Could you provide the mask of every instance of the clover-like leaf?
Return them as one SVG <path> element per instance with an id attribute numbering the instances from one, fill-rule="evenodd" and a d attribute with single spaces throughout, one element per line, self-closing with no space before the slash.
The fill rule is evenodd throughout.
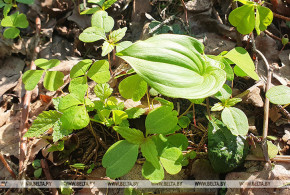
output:
<path id="1" fill-rule="evenodd" d="M 4 33 L 3 34 L 6 39 L 13 39 L 19 36 L 20 32 L 21 31 L 17 28 L 13 27 L 11 28 L 9 28 L 5 29 Z"/>
<path id="2" fill-rule="evenodd" d="M 63 77 L 64 79 L 64 74 L 62 72 L 56 71 L 47 71 L 45 75 L 43 84 L 46 89 L 50 91 L 55 91 L 64 84 Z"/>
<path id="3" fill-rule="evenodd" d="M 255 26 L 255 9 L 254 5 L 244 5 L 240 7 L 235 9 L 230 13 L 229 18 L 229 22 L 234 26 L 235 26 L 240 33 L 245 35 L 251 33 L 253 30 Z"/>
<path id="4" fill-rule="evenodd" d="M 98 84 L 94 87 L 94 91 L 97 97 L 98 97 L 103 101 L 109 97 L 112 93 L 113 89 L 111 88 L 110 87 L 108 83 L 104 83 L 102 84 Z"/>
<path id="5" fill-rule="evenodd" d="M 87 92 L 88 88 L 87 79 L 88 78 L 84 76 L 82 77 L 78 77 L 71 80 L 69 87 L 69 92 L 75 97 L 82 102 L 84 102 L 84 97 Z"/>
<path id="6" fill-rule="evenodd" d="M 105 40 L 106 38 L 105 32 L 104 29 L 95 27 L 94 26 L 92 27 L 87 28 L 80 34 L 79 39 L 83 42 L 94 42 L 100 40 Z"/>
<path id="7" fill-rule="evenodd" d="M 119 85 L 119 91 L 122 97 L 126 98 L 127 99 L 131 99 L 135 101 L 139 101 L 145 94 L 147 89 L 147 83 L 138 75 L 133 75 L 131 76 L 130 76 L 121 81 Z"/>
<path id="8" fill-rule="evenodd" d="M 33 90 L 36 86 L 40 80 L 44 72 L 44 70 L 30 70 L 26 71 L 23 75 L 23 79 L 22 77 L 23 82 L 25 85 L 25 89 L 29 91 Z"/>
<path id="9" fill-rule="evenodd" d="M 74 66 L 73 67 L 70 72 L 70 77 L 73 78 L 85 75 L 85 74 L 92 63 L 92 60 L 88 59 L 84 59 L 86 60 L 83 60 L 79 62 Z"/>
<path id="10" fill-rule="evenodd" d="M 159 167 L 158 169 L 153 166 L 150 162 L 146 160 L 142 167 L 142 174 L 144 178 L 148 179 L 153 183 L 158 183 L 163 180 L 164 176 L 164 170 L 160 162 L 159 163 Z"/>
<path id="11" fill-rule="evenodd" d="M 124 111 L 128 114 L 128 118 L 130 119 L 133 119 L 138 118 L 145 113 L 145 109 L 144 109 L 137 107 L 132 107 L 127 109 Z"/>
<path id="12" fill-rule="evenodd" d="M 143 134 L 140 130 L 134 129 L 127 127 L 116 126 L 115 125 L 114 130 L 117 132 L 124 138 L 129 142 L 135 144 L 139 145 L 142 144 L 145 139 Z"/>
<path id="13" fill-rule="evenodd" d="M 141 150 L 142 154 L 146 159 L 148 161 L 157 169 L 161 168 L 160 167 L 159 159 L 158 156 L 158 152 L 156 148 L 156 146 L 154 142 L 151 138 L 147 138 L 141 145 Z"/>
<path id="14" fill-rule="evenodd" d="M 41 58 L 36 60 L 35 61 L 35 65 L 40 68 L 45 70 L 50 69 L 60 64 L 60 61 L 57 59 L 53 59 L 49 60 Z"/>
<path id="15" fill-rule="evenodd" d="M 110 33 L 109 37 L 109 41 L 110 40 L 114 43 L 116 43 L 122 39 L 124 37 L 127 30 L 127 27 L 123 27 L 125 28 L 121 28 Z"/>
<path id="16" fill-rule="evenodd" d="M 110 80 L 110 76 L 109 65 L 108 61 L 104 60 L 98 60 L 100 61 L 96 61 L 89 70 L 87 75 L 93 80 L 98 83 L 105 83 L 109 81 Z"/>
<path id="17" fill-rule="evenodd" d="M 102 162 L 103 167 L 106 168 L 106 175 L 111 178 L 114 179 L 122 176 L 128 173 L 133 167 L 137 159 L 139 145 L 133 144 L 125 140 L 121 140 L 112 145 L 107 151 L 103 157 Z"/>
<path id="18" fill-rule="evenodd" d="M 92 27 L 96 27 L 102 29 L 106 32 L 108 32 L 112 30 L 114 26 L 114 19 L 110 16 L 107 15 L 109 14 L 105 11 L 99 11 L 94 14 L 93 15 L 91 21 Z"/>
<path id="19" fill-rule="evenodd" d="M 141 78 L 145 80 L 147 83 L 161 94 L 169 97 L 195 99 L 207 97 L 216 93 L 223 85 L 226 79 L 226 73 L 222 68 L 212 64 L 203 55 L 204 46 L 197 40 L 191 37 L 183 35 L 163 34 L 155 36 L 144 41 L 138 41 L 126 49 L 121 51 L 117 55 L 129 63 Z"/>
<path id="20" fill-rule="evenodd" d="M 282 85 L 278 86 L 275 86 L 271 88 L 267 91 L 266 96 L 268 98 L 271 103 L 276 104 L 282 104 L 280 105 L 289 104 L 290 102 L 290 88 L 286 86 Z"/>
<path id="21" fill-rule="evenodd" d="M 89 124 L 90 120 L 89 116 L 86 110 L 85 106 L 74 106 L 67 109 L 63 112 L 63 114 L 60 119 L 61 124 L 61 128 L 69 130 L 77 129 L 81 129 L 85 127 Z"/>
<path id="22" fill-rule="evenodd" d="M 68 95 L 61 97 L 60 101 L 58 105 L 58 109 L 61 111 L 63 111 L 73 106 L 75 106 L 83 103 L 77 98 L 73 95 L 72 94 L 68 94 Z"/>
<path id="23" fill-rule="evenodd" d="M 160 157 L 160 161 L 164 168 L 168 173 L 173 175 L 178 173 L 179 172 L 180 172 L 182 167 L 181 162 L 183 158 L 182 151 L 179 149 L 175 147 L 170 147 L 172 148 L 165 148 L 162 153 Z"/>
<path id="24" fill-rule="evenodd" d="M 268 26 L 272 23 L 273 17 L 273 13 L 269 8 L 261 6 L 257 6 L 256 11 L 256 15 L 258 11 L 259 13 L 259 29 L 262 31 L 266 30 Z"/>

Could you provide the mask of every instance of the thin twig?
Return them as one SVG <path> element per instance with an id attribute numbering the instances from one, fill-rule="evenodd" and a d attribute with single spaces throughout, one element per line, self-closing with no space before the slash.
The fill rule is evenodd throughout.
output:
<path id="1" fill-rule="evenodd" d="M 222 24 L 223 24 L 223 22 L 217 10 L 213 7 L 212 6 L 212 11 L 217 20 Z"/>
<path id="2" fill-rule="evenodd" d="M 268 132 L 269 114 L 269 100 L 266 96 L 265 98 L 264 109 L 263 129 L 263 133 L 262 138 L 263 138 L 262 143 L 262 147 L 264 155 L 266 161 L 270 162 L 268 153 L 267 138 Z M 253 32 L 251 35 L 251 38 L 253 42 L 253 48 L 254 52 L 258 53 L 261 57 L 265 64 L 267 71 L 267 80 L 265 92 L 266 93 L 270 88 L 272 76 L 272 70 L 266 58 L 263 54 L 263 53 L 256 49 Z"/>
<path id="3" fill-rule="evenodd" d="M 193 104 L 192 102 L 185 112 L 181 114 L 178 118 L 180 118 L 189 112 L 189 111 L 193 105 Z"/>
<path id="4" fill-rule="evenodd" d="M 164 25 L 167 24 L 175 19 L 175 15 L 173 15 L 171 16 L 159 24 L 149 31 L 149 35 L 151 35 Z"/>
<path id="5" fill-rule="evenodd" d="M 41 166 L 45 175 L 48 181 L 49 180 L 53 180 L 53 179 L 49 171 L 49 167 L 45 159 L 41 159 Z M 53 195 L 57 195 L 59 194 L 57 189 L 55 188 L 50 188 L 52 192 Z"/>
<path id="6" fill-rule="evenodd" d="M 283 16 L 273 12 L 273 16 L 277 18 L 284 19 L 282 20 L 290 21 L 290 18 L 288 17 Z"/>
<path id="7" fill-rule="evenodd" d="M 269 160 L 273 161 L 282 162 L 286 162 L 290 163 L 290 156 L 288 155 L 277 155 L 277 156 Z M 265 159 L 263 158 L 257 157 L 253 155 L 248 155 L 245 160 L 250 160 L 261 161 L 265 161 Z"/>
<path id="8" fill-rule="evenodd" d="M 9 165 L 4 157 L 0 151 L 0 159 L 3 164 L 5 167 L 9 172 L 14 179 L 16 179 L 16 176 L 12 169 L 11 169 Z"/>
<path id="9" fill-rule="evenodd" d="M 269 36 L 274 39 L 278 40 L 282 42 L 282 39 L 276 36 L 267 30 L 263 31 Z M 290 45 L 290 42 L 289 42 L 286 44 Z"/>
<path id="10" fill-rule="evenodd" d="M 187 27 L 189 26 L 188 15 L 186 7 L 184 0 L 181 0 L 183 7 L 184 10 L 186 23 Z"/>
<path id="11" fill-rule="evenodd" d="M 207 113 L 209 117 L 209 120 L 212 120 L 210 113 L 209 99 L 207 97 L 206 100 L 206 105 Z"/>
<path id="12" fill-rule="evenodd" d="M 24 99 L 22 113 L 20 128 L 20 133 L 19 131 L 20 137 L 20 147 L 19 166 L 19 174 L 20 178 L 24 178 L 24 173 L 25 167 L 23 166 L 27 150 L 27 140 L 24 136 L 24 135 L 27 131 L 29 127 L 28 118 L 29 109 L 30 105 L 32 91 L 26 91 L 26 93 Z M 34 62 L 36 59 L 39 52 L 39 46 L 38 46 L 40 38 L 39 37 L 40 32 L 41 28 L 41 21 L 39 17 L 37 17 L 35 21 L 36 25 L 36 29 L 35 40 L 34 50 L 30 67 L 31 71 L 36 69 Z"/>

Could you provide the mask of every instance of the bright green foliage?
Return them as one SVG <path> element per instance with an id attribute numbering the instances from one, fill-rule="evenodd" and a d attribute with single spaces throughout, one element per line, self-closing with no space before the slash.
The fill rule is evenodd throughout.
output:
<path id="1" fill-rule="evenodd" d="M 92 26 L 92 27 L 96 27 L 102 29 L 104 29 L 105 32 L 109 32 L 113 29 L 114 25 L 114 19 L 110 16 L 107 15 L 109 14 L 105 11 L 99 11 L 94 14 L 93 14 L 91 22 Z"/>
<path id="2" fill-rule="evenodd" d="M 30 70 L 26 71 L 23 75 L 23 79 L 22 77 L 23 82 L 25 85 L 25 89 L 29 91 L 33 90 L 38 83 L 42 76 L 44 72 L 44 70 Z"/>
<path id="3" fill-rule="evenodd" d="M 142 144 L 145 139 L 143 133 L 139 130 L 126 127 L 115 126 L 114 129 L 117 132 L 124 138 L 129 142 L 133 144 L 138 144 L 138 145 Z"/>
<path id="4" fill-rule="evenodd" d="M 117 0 L 107 0 L 107 1 L 103 3 L 102 8 L 104 10 L 105 10 L 112 6 Z"/>
<path id="5" fill-rule="evenodd" d="M 112 112 L 113 116 L 113 120 L 116 126 L 117 125 L 118 125 L 122 123 L 122 121 L 127 119 L 128 117 L 127 113 L 123 111 L 119 110 L 113 110 Z"/>
<path id="6" fill-rule="evenodd" d="M 145 113 L 145 110 L 141 108 L 137 107 L 131 107 L 133 108 L 129 108 L 124 111 L 128 114 L 128 119 L 133 119 L 138 118 Z"/>
<path id="7" fill-rule="evenodd" d="M 227 85 L 225 84 L 224 83 L 223 88 L 221 88 L 219 92 L 214 95 L 216 98 L 223 102 L 230 98 L 232 93 L 232 89 Z"/>
<path id="8" fill-rule="evenodd" d="M 33 161 L 32 164 L 33 168 L 35 169 L 34 172 L 34 177 L 39 178 L 40 177 L 42 173 L 41 162 L 39 159 L 37 159 Z"/>
<path id="9" fill-rule="evenodd" d="M 73 78 L 70 83 L 69 88 L 69 92 L 76 98 L 83 103 L 84 102 L 84 98 L 86 94 L 88 89 L 87 78 L 83 76 L 81 77 Z"/>
<path id="10" fill-rule="evenodd" d="M 240 66 L 235 66 L 234 68 L 234 72 L 237 76 L 241 77 L 245 77 L 249 75 L 248 74 L 244 72 L 241 68 L 238 67 Z"/>
<path id="11" fill-rule="evenodd" d="M 190 123 L 190 119 L 186 116 L 182 116 L 182 117 L 178 119 L 178 125 L 182 128 L 187 128 Z"/>
<path id="12" fill-rule="evenodd" d="M 69 94 L 67 95 L 63 97 L 62 96 L 58 105 L 59 112 L 60 111 L 64 111 L 69 108 L 73 106 L 80 105 L 78 104 L 82 104 L 82 102 L 77 98 L 73 95 L 71 94 Z"/>
<path id="13" fill-rule="evenodd" d="M 221 111 L 226 107 L 222 104 L 224 103 L 219 102 L 217 103 L 215 103 L 213 107 L 212 106 L 211 111 Z"/>
<path id="14" fill-rule="evenodd" d="M 104 60 L 99 60 L 94 63 L 88 72 L 88 76 L 93 80 L 98 83 L 105 83 L 109 81 L 110 80 L 110 76 L 109 65 L 108 61 Z"/>
<path id="15" fill-rule="evenodd" d="M 254 29 L 255 28 L 259 36 L 260 32 L 266 30 L 268 25 L 269 26 L 272 22 L 273 18 L 273 14 L 271 10 L 256 3 L 249 1 L 239 1 L 246 5 L 244 5 L 232 11 L 229 16 L 229 21 L 232 25 L 236 27 L 238 31 L 242 34 L 247 34 L 251 33 Z"/>
<path id="16" fill-rule="evenodd" d="M 232 81 L 234 78 L 234 73 L 230 65 L 230 64 L 226 58 L 220 55 L 219 56 L 207 55 L 207 57 L 211 58 L 224 64 L 224 68 L 223 69 L 226 73 L 226 79 L 230 81 Z"/>
<path id="17" fill-rule="evenodd" d="M 68 130 L 61 128 L 61 125 L 59 119 L 55 124 L 55 126 L 53 128 L 53 135 L 52 133 L 53 138 L 53 142 L 56 142 L 66 136 L 70 134 L 71 132 L 72 134 L 72 130 Z M 62 151 L 64 147 L 64 146 L 63 144 L 62 147 Z M 59 150 L 61 151 L 59 146 L 58 149 Z"/>
<path id="18" fill-rule="evenodd" d="M 288 44 L 289 40 L 288 35 L 286 34 L 282 37 L 282 41 L 281 41 L 284 47 L 285 46 Z"/>
<path id="19" fill-rule="evenodd" d="M 89 0 L 88 3 L 98 4 L 97 5 L 97 7 L 90 8 L 81 12 L 81 16 L 83 14 L 93 14 L 99 11 L 102 11 L 107 9 L 113 5 L 117 0 L 106 0 L 108 1 L 102 0 Z"/>
<path id="20" fill-rule="evenodd" d="M 113 30 L 115 31 L 111 32 L 109 36 L 109 40 L 114 43 L 118 42 L 119 41 L 124 37 L 127 30 L 127 27 L 122 28 L 117 30 Z"/>
<path id="21" fill-rule="evenodd" d="M 246 135 L 248 132 L 249 127 L 248 122 L 247 116 L 244 113 L 244 112 L 237 108 L 231 107 L 226 107 L 222 112 L 221 117 L 224 124 L 226 125 L 233 135 L 239 136 L 240 135 Z"/>
<path id="22" fill-rule="evenodd" d="M 228 172 L 236 168 L 242 163 L 246 156 L 248 151 L 248 146 L 246 145 L 246 141 L 244 137 L 240 136 L 234 136 L 224 124 L 218 120 L 210 121 L 208 129 L 208 154 L 211 164 L 215 171 L 223 173 Z"/>
<path id="23" fill-rule="evenodd" d="M 173 175 L 179 173 L 182 167 L 181 162 L 183 158 L 183 156 L 181 150 L 177 148 L 173 147 L 169 148 L 165 148 L 162 153 L 160 157 L 160 161 L 162 164 L 164 168 L 168 173 Z"/>
<path id="24" fill-rule="evenodd" d="M 51 128 L 52 128 L 56 125 L 58 125 L 59 118 L 63 115 L 62 114 L 56 111 L 52 110 L 48 111 L 45 111 L 38 115 L 37 119 L 35 119 L 32 125 L 25 135 L 23 136 L 26 137 L 35 137 L 39 136 L 43 134 Z"/>
<path id="25" fill-rule="evenodd" d="M 125 140 L 121 140 L 112 145 L 107 151 L 103 157 L 102 161 L 102 165 L 106 168 L 106 175 L 113 179 L 117 178 L 126 174 L 132 169 L 137 159 L 139 145 L 133 144 Z"/>
<path id="26" fill-rule="evenodd" d="M 105 41 L 102 47 L 102 54 L 100 55 L 105 56 L 109 53 L 114 49 L 114 45 L 106 41 Z"/>
<path id="27" fill-rule="evenodd" d="M 41 59 L 34 60 L 36 61 L 34 62 L 36 66 L 40 68 L 45 70 L 50 69 L 60 64 L 60 61 L 57 59 L 53 59 L 49 60 L 41 58 Z"/>
<path id="28" fill-rule="evenodd" d="M 103 84 L 97 84 L 94 89 L 94 91 L 97 97 L 98 97 L 102 100 L 100 101 L 103 101 L 109 97 L 112 93 L 113 89 L 111 88 L 110 88 L 109 84 L 105 83 Z"/>
<path id="29" fill-rule="evenodd" d="M 135 101 L 139 101 L 145 94 L 147 90 L 147 84 L 142 78 L 137 75 L 134 75 L 130 76 L 121 81 L 119 85 L 119 91 L 122 96 L 123 97 L 127 99 L 131 99 Z"/>
<path id="30" fill-rule="evenodd" d="M 278 147 L 271 142 L 272 141 L 267 141 L 268 153 L 269 158 L 271 159 L 277 156 L 277 155 L 279 151 Z M 264 158 L 264 155 L 261 145 L 257 144 L 256 143 L 256 147 L 251 147 L 251 152 L 256 156 L 260 158 Z"/>
<path id="31" fill-rule="evenodd" d="M 163 180 L 164 176 L 164 170 L 160 162 L 158 163 L 160 164 L 159 168 L 156 169 L 149 161 L 145 161 L 145 162 L 142 167 L 142 174 L 144 178 L 145 176 L 145 178 L 150 180 L 153 183 L 158 183 Z"/>
<path id="32" fill-rule="evenodd" d="M 70 77 L 73 78 L 74 78 L 85 75 L 85 74 L 89 68 L 92 63 L 92 60 L 88 59 L 84 59 L 86 60 L 83 60 L 79 62 L 74 66 L 73 67 L 70 72 Z"/>
<path id="33" fill-rule="evenodd" d="M 80 15 L 87 14 L 93 14 L 97 12 L 98 11 L 103 10 L 99 7 L 94 7 L 87 9 L 81 12 Z"/>
<path id="34" fill-rule="evenodd" d="M 9 8 L 6 12 L 6 15 L 4 14 L 5 17 L 2 19 L 1 24 L 4 27 L 12 27 L 7 29 L 4 32 L 4 37 L 7 38 L 12 38 L 12 39 L 17 37 L 18 36 L 20 32 L 18 28 L 27 28 L 29 24 L 28 22 L 25 14 L 19 14 L 19 12 L 15 12 L 15 13 L 9 16 L 7 16 L 7 15 L 11 8 L 9 5 L 9 7 L 5 6 L 6 9 Z"/>
<path id="35" fill-rule="evenodd" d="M 182 151 L 183 151 L 187 150 L 188 144 L 188 140 L 186 136 L 182 134 L 178 133 L 179 134 L 170 135 L 172 136 L 167 137 L 168 144 L 170 147 L 174 147 L 178 148 Z"/>
<path id="36" fill-rule="evenodd" d="M 34 2 L 34 0 L 16 0 L 16 2 L 26 4 L 33 4 Z"/>
<path id="37" fill-rule="evenodd" d="M 155 97 L 154 99 L 160 102 L 162 106 L 168 106 L 172 109 L 174 109 L 174 104 L 173 103 L 169 101 L 159 97 Z"/>
<path id="38" fill-rule="evenodd" d="M 175 111 L 176 110 L 172 111 L 172 108 L 168 106 L 161 106 L 151 111 L 148 115 L 145 122 L 146 132 L 146 134 L 153 134 L 157 133 L 160 134 L 164 134 L 173 133 L 172 131 L 176 126 L 178 121 L 177 114 L 179 114 Z"/>
<path id="39" fill-rule="evenodd" d="M 61 128 L 69 130 L 74 129 L 81 129 L 85 127 L 89 124 L 90 120 L 89 116 L 86 110 L 85 106 L 74 106 L 67 109 L 63 112 L 63 114 L 60 119 L 61 123 Z"/>
<path id="40" fill-rule="evenodd" d="M 233 106 L 238 103 L 242 101 L 242 99 L 240 98 L 233 98 L 226 100 L 224 104 L 226 107 L 230 107 Z"/>
<path id="41" fill-rule="evenodd" d="M 226 72 L 212 64 L 204 58 L 203 54 L 204 46 L 197 40 L 189 36 L 168 34 L 163 34 L 161 35 L 157 35 L 144 41 L 138 41 L 126 49 L 121 51 L 117 55 L 129 63 L 137 73 L 141 77 L 152 87 L 161 94 L 171 97 L 176 97 L 192 99 L 204 98 L 214 94 L 222 87 L 226 79 Z"/>
<path id="42" fill-rule="evenodd" d="M 275 86 L 271 88 L 267 91 L 266 96 L 268 98 L 271 103 L 276 104 L 282 104 L 280 105 L 289 104 L 290 102 L 290 88 L 286 86 L 282 85 L 278 86 Z"/>
<path id="43" fill-rule="evenodd" d="M 47 71 L 45 77 L 44 76 L 44 80 L 43 84 L 45 88 L 51 91 L 55 91 L 64 84 L 63 77 L 64 79 L 64 74 L 62 72 L 56 71 Z"/>
<path id="44" fill-rule="evenodd" d="M 195 104 L 200 104 L 204 102 L 205 98 L 201 98 L 199 99 L 190 99 L 191 102 Z"/>
<path id="45" fill-rule="evenodd" d="M 84 42 L 94 42 L 100 40 L 105 40 L 106 38 L 105 32 L 104 29 L 95 27 L 94 25 L 93 27 L 89 27 L 87 28 L 80 34 L 79 39 Z"/>
<path id="46" fill-rule="evenodd" d="M 159 159 L 158 156 L 158 152 L 156 148 L 156 146 L 154 142 L 151 138 L 147 138 L 141 145 L 141 150 L 142 154 L 146 159 L 146 161 L 148 161 L 155 167 L 153 168 L 159 169 L 160 167 Z"/>
<path id="47" fill-rule="evenodd" d="M 236 47 L 227 53 L 224 57 L 228 58 L 230 60 L 234 63 L 240 68 L 247 74 L 252 78 L 256 80 L 259 80 L 259 77 L 255 71 L 255 66 L 250 56 L 246 50 L 244 48 L 240 47 Z"/>

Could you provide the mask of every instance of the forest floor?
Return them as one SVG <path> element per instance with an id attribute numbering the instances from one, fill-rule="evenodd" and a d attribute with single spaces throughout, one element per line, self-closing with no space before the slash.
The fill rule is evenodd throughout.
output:
<path id="1" fill-rule="evenodd" d="M 0 164 L 0 180 L 12 180 L 17 178 L 19 166 L 20 137 L 19 133 L 23 123 L 21 119 L 26 91 L 22 82 L 22 74 L 29 69 L 36 52 L 37 58 L 54 59 L 59 59 L 62 63 L 54 69 L 63 72 L 65 76 L 64 80 L 68 81 L 71 68 L 80 60 L 89 58 L 97 60 L 101 59 L 101 42 L 89 43 L 84 43 L 78 40 L 79 34 L 86 28 L 90 26 L 91 19 L 90 15 L 79 15 L 86 1 L 74 0 L 35 0 L 34 4 L 30 5 L 18 4 L 19 12 L 25 13 L 29 22 L 29 27 L 21 30 L 21 37 L 12 40 L 0 38 L 0 154 L 4 159 Z M 232 0 L 200 0 L 186 1 L 182 4 L 183 0 L 119 0 L 107 11 L 115 20 L 115 30 L 126 26 L 128 29 L 124 40 L 133 42 L 146 39 L 157 34 L 166 33 L 185 34 L 195 37 L 205 45 L 205 54 L 217 55 L 224 51 L 229 51 L 238 45 L 247 49 L 255 61 L 260 81 L 255 81 L 248 77 L 236 77 L 232 83 L 233 97 L 248 91 L 241 96 L 242 102 L 236 106 L 246 113 L 249 123 L 249 134 L 258 139 L 262 135 L 264 111 L 265 89 L 267 77 L 264 62 L 252 52 L 252 46 L 249 36 L 237 36 L 236 29 L 229 24 L 228 19 L 232 4 Z M 263 158 L 249 154 L 243 164 L 238 168 L 229 173 L 218 174 L 213 170 L 207 156 L 207 127 L 202 128 L 206 119 L 204 115 L 205 107 L 197 105 L 195 111 L 197 126 L 192 122 L 187 129 L 182 130 L 188 135 L 191 148 L 195 148 L 198 156 L 193 160 L 176 175 L 166 175 L 165 180 L 248 180 L 290 180 L 290 138 L 289 107 L 285 108 L 271 104 L 270 109 L 268 134 L 273 142 L 278 148 L 278 152 L 271 161 L 275 166 L 269 168 Z M 103 130 L 96 131 L 105 142 L 101 144 L 94 144 L 95 139 L 88 129 L 84 129 L 74 132 L 68 136 L 64 144 L 65 151 L 48 152 L 53 142 L 49 136 L 28 139 L 25 165 L 27 169 L 25 178 L 42 180 L 49 179 L 43 172 L 39 178 L 35 178 L 32 161 L 44 159 L 48 166 L 47 170 L 53 180 L 88 180 L 106 178 L 105 168 L 101 166 L 102 158 L 107 148 L 115 142 L 116 136 L 112 136 Z M 274 70 L 272 85 L 290 85 L 290 45 L 282 46 L 281 39 L 285 34 L 290 36 L 290 22 L 282 19 L 274 17 L 273 23 L 255 39 L 256 48 L 264 54 Z M 252 188 L 245 188 L 238 189 L 203 188 L 189 189 L 143 189 L 143 192 L 158 194 L 165 193 L 219 194 L 290 194 L 290 189 Z M 61 95 L 60 91 L 52 92 L 47 90 L 42 86 L 43 79 L 32 92 L 28 116 L 30 125 L 42 111 L 53 109 L 51 99 Z M 68 193 L 83 194 L 124 194 L 123 189 L 97 189 L 78 188 Z M 289 0 L 287 6 L 279 1 L 272 1 L 266 4 L 274 12 L 289 18 Z M 130 173 L 120 179 L 131 180 L 144 179 L 141 173 L 142 165 L 136 164 Z M 114 76 L 122 74 L 129 69 L 120 65 L 125 62 L 118 58 L 111 60 Z M 189 107 L 190 101 L 182 99 L 171 99 L 182 114 Z M 145 96 L 141 101 L 135 102 L 128 100 L 124 102 L 126 108 L 137 106 L 147 108 L 147 100 Z M 121 100 L 118 91 L 118 84 L 123 78 L 112 79 L 109 84 L 114 90 L 114 95 Z M 27 194 L 51 194 L 50 189 L 29 189 Z M 135 128 L 144 129 L 144 116 L 133 122 Z M 35 36 L 36 25 L 35 21 L 38 16 L 41 21 L 41 32 L 39 36 Z M 87 167 L 83 170 L 77 170 L 70 166 L 75 163 L 83 163 Z M 8 190 L 0 188 L 0 193 L 18 194 L 15 189 Z M 93 96 L 94 82 L 89 82 L 89 95 Z M 67 82 L 62 87 L 64 93 L 68 92 Z M 91 173 L 86 173 L 91 164 L 95 164 Z M 39 44 L 35 47 L 35 41 L 39 39 Z M 14 175 L 9 171 L 7 167 L 11 168 Z M 210 99 L 210 105 L 215 101 Z M 4 166 L 4 160 L 9 164 Z"/>

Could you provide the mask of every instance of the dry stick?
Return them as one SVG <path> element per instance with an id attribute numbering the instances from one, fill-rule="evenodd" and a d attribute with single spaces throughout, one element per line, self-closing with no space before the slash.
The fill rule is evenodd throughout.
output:
<path id="1" fill-rule="evenodd" d="M 284 19 L 282 20 L 290 21 L 290 18 L 288 17 L 283 16 L 273 12 L 273 16 L 277 18 Z"/>
<path id="2" fill-rule="evenodd" d="M 184 10 L 186 23 L 187 27 L 189 26 L 188 17 L 188 15 L 186 7 L 184 0 L 181 0 Z"/>
<path id="3" fill-rule="evenodd" d="M 262 138 L 263 138 L 262 143 L 262 147 L 264 155 L 266 161 L 270 162 L 269 156 L 268 153 L 267 139 L 268 131 L 269 113 L 269 100 L 266 96 L 265 98 L 264 109 L 263 129 L 263 133 Z M 253 33 L 252 32 L 251 37 L 253 44 L 253 48 L 254 52 L 258 53 L 261 57 L 264 62 L 267 69 L 267 80 L 265 92 L 266 93 L 270 88 L 272 76 L 272 69 L 271 69 L 267 60 L 263 54 L 263 53 L 256 49 L 254 37 Z"/>
<path id="4" fill-rule="evenodd" d="M 236 35 L 237 45 L 241 47 L 242 46 L 242 42 L 241 35 L 236 29 Z M 235 1 L 233 1 L 232 4 L 232 8 L 233 10 L 237 8 L 238 8 L 237 2 Z"/>
<path id="5" fill-rule="evenodd" d="M 286 162 L 290 163 L 290 156 L 288 155 L 279 155 L 273 158 L 269 160 L 273 161 L 282 162 Z M 250 160 L 261 161 L 265 161 L 265 159 L 263 158 L 257 157 L 253 155 L 248 155 L 245 160 Z"/>
<path id="6" fill-rule="evenodd" d="M 161 23 L 159 24 L 149 31 L 149 35 L 151 35 L 164 25 L 167 24 L 175 19 L 176 17 L 177 16 L 173 15 L 171 16 L 165 20 Z"/>
<path id="7" fill-rule="evenodd" d="M 41 159 L 41 166 L 45 175 L 48 181 L 49 180 L 53 180 L 53 179 L 49 171 L 49 167 L 45 159 Z M 55 188 L 50 188 L 52 192 L 53 195 L 57 195 L 59 194 L 57 189 Z"/>
<path id="8" fill-rule="evenodd" d="M 274 39 L 278 40 L 282 42 L 282 39 L 276 36 L 267 30 L 263 31 L 269 36 L 273 38 Z M 286 43 L 290 45 L 290 42 Z"/>
<path id="9" fill-rule="evenodd" d="M 0 160 L 1 160 L 3 164 L 9 172 L 14 179 L 16 179 L 16 176 L 12 169 L 11 169 L 9 165 L 4 157 L 0 151 Z"/>
<path id="10" fill-rule="evenodd" d="M 213 7 L 212 6 L 212 11 L 217 20 L 222 24 L 223 24 L 223 22 L 217 10 Z"/>
<path id="11" fill-rule="evenodd" d="M 206 105 L 207 113 L 209 117 L 209 120 L 212 120 L 210 113 L 209 100 L 209 98 L 206 98 Z"/>
<path id="12" fill-rule="evenodd" d="M 24 178 L 25 169 L 24 164 L 24 162 L 27 150 L 27 140 L 24 136 L 24 135 L 27 131 L 29 127 L 28 118 L 29 109 L 30 105 L 32 91 L 26 91 L 26 93 L 24 99 L 22 113 L 20 128 L 20 148 L 19 167 L 19 176 L 20 178 Z M 36 69 L 35 63 L 34 65 L 34 60 L 36 60 L 38 52 L 39 52 L 39 45 L 38 47 L 39 41 L 39 36 L 41 28 L 41 21 L 39 17 L 37 17 L 35 21 L 36 25 L 36 29 L 35 40 L 34 50 L 30 67 L 31 71 Z"/>

